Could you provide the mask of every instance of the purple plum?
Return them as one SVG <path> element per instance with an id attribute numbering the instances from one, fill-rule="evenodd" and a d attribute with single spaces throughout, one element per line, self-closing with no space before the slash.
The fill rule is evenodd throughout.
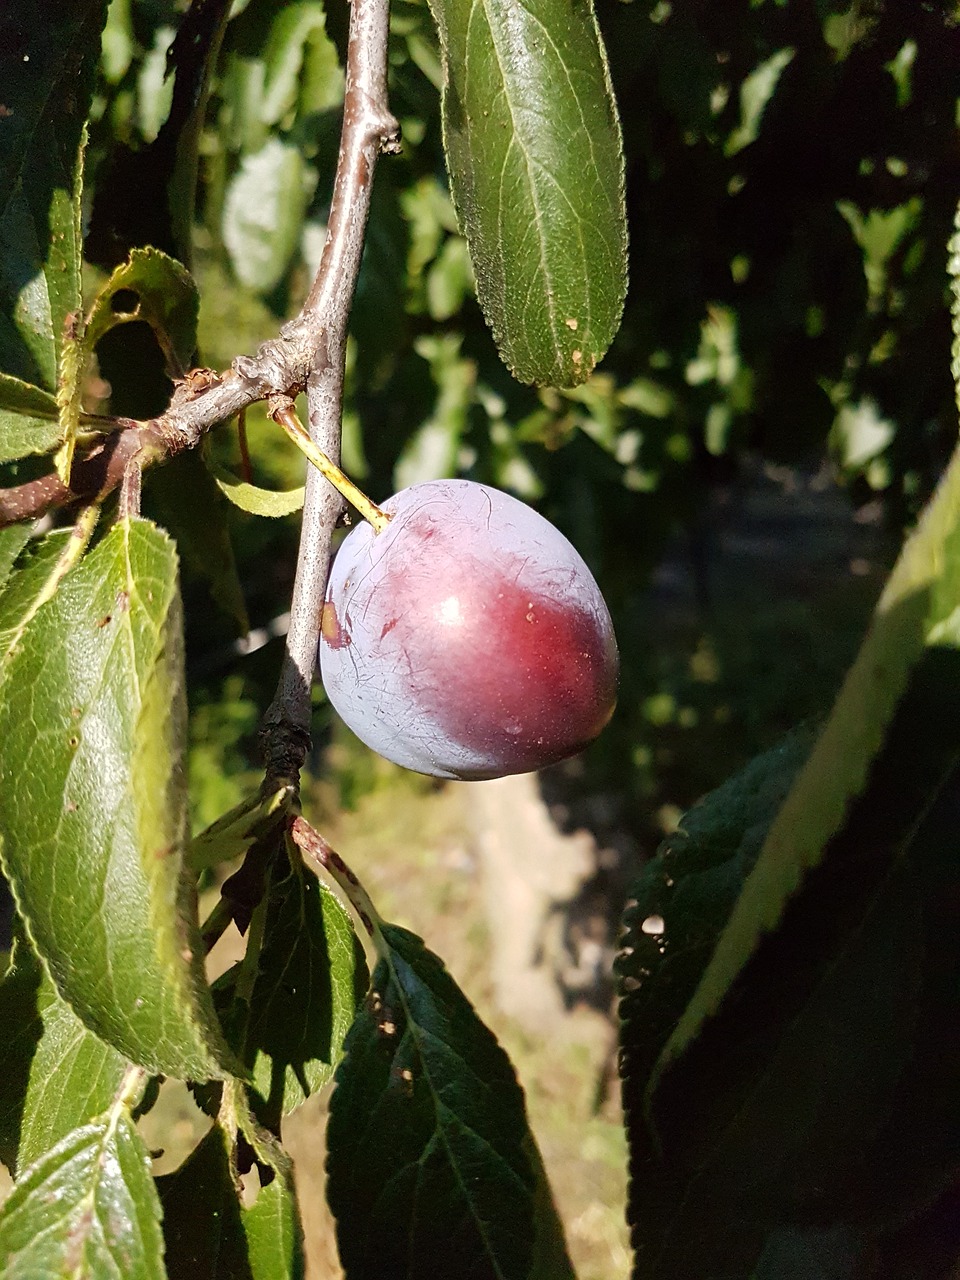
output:
<path id="1" fill-rule="evenodd" d="M 383 756 L 410 769 L 441 778 L 476 780 L 535 770 L 576 753 L 598 735 L 614 711 L 619 657 L 609 612 L 589 569 L 569 541 L 533 509 L 499 490 L 467 480 L 440 480 L 410 486 L 381 505 L 391 522 L 379 532 L 365 522 L 347 535 L 334 561 L 326 593 L 319 650 L 322 681 L 333 707 L 358 737 Z"/>

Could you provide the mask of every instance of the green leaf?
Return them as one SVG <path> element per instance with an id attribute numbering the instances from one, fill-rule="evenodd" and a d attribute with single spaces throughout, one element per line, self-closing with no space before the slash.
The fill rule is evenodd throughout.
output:
<path id="1" fill-rule="evenodd" d="M 138 150 L 118 143 L 98 174 L 86 248 L 89 260 L 110 269 L 123 261 L 132 248 L 151 245 L 190 265 L 192 224 L 195 207 L 198 146 L 205 120 L 210 78 L 231 6 L 228 0 L 206 0 L 185 10 L 172 43 L 170 27 L 153 25 L 152 44 L 141 63 L 137 77 L 137 103 L 141 131 L 153 141 Z M 130 43 L 140 31 L 140 24 L 131 24 L 128 11 L 121 28 L 116 0 L 111 6 L 104 56 L 106 75 L 112 75 L 108 60 L 114 51 L 129 59 Z"/>
<path id="2" fill-rule="evenodd" d="M 0 986 L 0 1025 L 11 1029 L 0 1044 L 0 1158 L 12 1171 L 32 1163 L 75 1129 L 95 1119 L 109 1108 L 122 1082 L 128 1061 L 86 1029 L 58 994 L 23 937 L 16 938 L 11 967 Z"/>
<path id="3" fill-rule="evenodd" d="M 874 1273 L 864 1257 L 864 1241 L 861 1234 L 844 1227 L 827 1230 L 805 1230 L 787 1229 L 774 1233 L 767 1242 L 750 1280 L 856 1280 Z"/>
<path id="4" fill-rule="evenodd" d="M 189 450 L 161 467 L 151 468 L 146 496 L 159 521 L 176 540 L 178 550 L 189 570 L 205 581 L 215 602 L 234 623 L 240 636 L 249 632 L 249 620 L 226 517 L 227 510 L 223 498 L 203 459 L 196 450 Z"/>
<path id="5" fill-rule="evenodd" d="M 343 80 L 334 46 L 327 36 L 324 6 L 316 0 L 301 0 L 283 5 L 272 24 L 263 51 L 263 87 L 259 105 L 259 118 L 267 125 L 280 124 L 296 105 L 303 80 L 304 59 L 319 60 L 326 74 L 321 80 L 314 71 L 313 82 L 321 91 L 314 91 L 303 105 L 307 112 L 317 112 L 339 107 L 343 96 Z"/>
<path id="6" fill-rule="evenodd" d="M 167 372 L 171 378 L 176 378 L 192 366 L 197 343 L 196 335 L 199 300 L 197 289 L 190 273 L 174 259 L 156 249 L 133 249 L 126 263 L 117 267 L 97 295 L 89 315 L 85 340 L 86 350 L 92 351 L 105 333 L 118 325 L 134 322 L 145 322 L 153 331 L 164 354 Z"/>
<path id="7" fill-rule="evenodd" d="M 54 591 L 71 548 L 71 536 L 69 530 L 57 530 L 37 541 L 23 557 L 16 571 L 9 575 L 0 594 L 0 688 L 6 673 L 6 666 L 25 629 L 43 603 Z"/>
<path id="8" fill-rule="evenodd" d="M 626 237 L 621 140 L 605 57 L 591 4 L 574 0 L 484 0 L 433 0 L 431 7 L 439 28 L 445 71 L 443 101 L 444 139 L 453 194 L 473 260 L 478 296 L 505 363 L 520 381 L 567 386 L 584 381 L 607 349 L 618 327 L 626 289 Z"/>
<path id="9" fill-rule="evenodd" d="M 729 156 L 735 155 L 753 142 L 759 133 L 764 111 L 777 86 L 783 72 L 795 56 L 796 50 L 792 47 L 786 47 L 779 50 L 759 65 L 744 80 L 740 88 L 741 123 L 729 136 L 724 147 L 725 154 Z"/>
<path id="10" fill-rule="evenodd" d="M 33 521 L 27 521 L 18 524 L 8 525 L 0 530 L 0 594 L 17 560 L 31 538 Z"/>
<path id="11" fill-rule="evenodd" d="M 12 461 L 33 454 L 50 453 L 60 441 L 62 433 L 59 421 L 56 398 L 40 388 L 0 372 L 0 462 Z"/>
<path id="12" fill-rule="evenodd" d="M 245 286 L 268 293 L 283 277 L 299 245 L 301 228 L 314 181 L 300 148 L 272 136 L 257 153 L 243 157 L 240 168 L 228 186 L 224 209 L 222 234 L 235 275 Z"/>
<path id="13" fill-rule="evenodd" d="M 340 1253 L 347 1279 L 420 1277 L 431 1274 L 507 1280 L 528 1280 L 536 1235 L 534 1180 L 523 1097 L 507 1057 L 439 961 L 412 933 L 388 924 L 382 930 L 383 957 L 374 972 L 371 996 L 347 1037 L 346 1056 L 337 1073 L 328 1129 L 328 1197 L 335 1216 Z"/>
<path id="14" fill-rule="evenodd" d="M 734 1258 L 746 1267 L 763 1245 L 763 1232 L 711 1212 L 710 1185 L 673 1166 L 647 1119 L 646 1092 L 654 1066 L 678 1019 L 693 994 L 763 842 L 766 833 L 810 747 L 812 734 L 800 731 L 754 761 L 689 812 L 630 888 L 633 904 L 625 915 L 625 932 L 617 967 L 620 991 L 620 1067 L 630 1153 L 629 1213 L 637 1277 L 711 1277 Z"/>
<path id="15" fill-rule="evenodd" d="M 251 514 L 268 517 L 282 517 L 302 509 L 305 490 L 303 486 L 289 490 L 279 491 L 267 490 L 243 481 L 207 457 L 207 466 L 218 487 L 231 503 Z"/>
<path id="16" fill-rule="evenodd" d="M 475 397 L 477 371 L 475 362 L 461 356 L 462 337 L 454 334 L 422 335 L 415 343 L 416 352 L 428 362 L 432 379 L 437 388 L 437 398 L 433 412 L 418 428 L 404 448 L 395 466 L 394 479 L 398 489 L 427 480 L 448 476 L 455 472 L 459 447 L 468 424 L 468 414 Z"/>
<path id="17" fill-rule="evenodd" d="M 29 620 L 7 662 L 0 713 L 0 835 L 3 866 L 33 940 L 62 996 L 92 1030 L 151 1072 L 198 1079 L 223 1076 L 229 1065 L 203 975 L 193 884 L 183 873 L 186 815 L 183 755 L 185 709 L 181 617 L 175 550 L 167 537 L 146 521 L 118 524 Z M 31 563 L 0 598 L 0 616 L 18 581 L 34 567 Z"/>
<path id="18" fill-rule="evenodd" d="M 210 1280 L 298 1280 L 303 1274 L 302 1245 L 293 1189 L 289 1179 L 279 1172 L 258 1193 L 252 1207 L 241 1206 L 239 1183 L 231 1164 L 223 1130 L 216 1124 L 178 1171 L 156 1180 L 162 1205 L 167 1269 L 172 1277 L 195 1276 Z"/>
<path id="19" fill-rule="evenodd" d="M 5 1280 L 34 1280 L 38 1277 L 70 1277 L 74 1280 L 98 1280 L 106 1276 L 123 1276 L 125 1280 L 164 1280 L 160 1211 L 148 1155 L 126 1111 L 118 1103 L 101 1120 L 74 1131 L 22 1174 L 0 1211 L 0 1276 Z"/>
<path id="20" fill-rule="evenodd" d="M 246 1041 L 247 1051 L 257 1053 L 253 1061 L 254 1083 L 271 1110 L 278 1105 L 284 1115 L 332 1080 L 334 1070 L 343 1053 L 344 1040 L 366 992 L 369 974 L 348 913 L 336 896 L 305 871 L 299 858 L 294 859 L 282 881 L 272 886 L 259 973 L 252 993 Z"/>
<path id="21" fill-rule="evenodd" d="M 348 913 L 336 896 L 305 871 L 300 857 L 278 857 L 269 893 L 259 967 L 248 1002 L 234 992 L 232 1007 L 224 1015 L 224 1023 L 237 1056 L 252 1069 L 254 1087 L 262 1100 L 260 1108 L 268 1123 L 275 1123 L 331 1080 L 343 1052 L 344 1040 L 367 989 L 368 971 Z M 239 967 L 222 987 L 221 1000 L 233 989 Z"/>
<path id="22" fill-rule="evenodd" d="M 25 0 L 10 0 L 4 11 L 4 39 L 8 54 L 4 61 L 3 94 L 5 113 L 0 138 L 0 367 L 12 375 L 54 391 L 63 380 L 62 358 L 71 344 L 69 317 L 78 316 L 81 303 L 80 167 L 85 123 L 91 98 L 107 0 L 84 0 L 54 7 L 39 22 L 36 8 Z"/>

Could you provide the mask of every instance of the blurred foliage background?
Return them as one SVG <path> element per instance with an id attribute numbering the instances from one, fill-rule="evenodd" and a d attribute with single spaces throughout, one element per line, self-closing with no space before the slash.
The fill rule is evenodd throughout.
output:
<path id="1" fill-rule="evenodd" d="M 779 498 L 843 488 L 850 511 L 897 536 L 932 487 L 955 433 L 944 250 L 960 183 L 957 137 L 960 37 L 956 4 L 765 0 L 730 3 L 598 0 L 623 125 L 631 241 L 630 288 L 620 337 L 592 380 L 572 393 L 519 386 L 500 364 L 474 298 L 469 260 L 446 190 L 439 122 L 439 59 L 427 4 L 396 0 L 392 19 L 391 96 L 405 136 L 403 155 L 380 166 L 351 333 L 344 466 L 376 499 L 417 480 L 457 473 L 492 482 L 534 503 L 570 536 L 593 568 L 613 609 L 625 663 L 620 708 L 612 728 L 565 785 L 607 795 L 622 821 L 649 843 L 672 815 L 799 719 L 822 712 L 850 654 L 878 581 L 869 555 L 851 576 L 847 544 L 822 553 L 822 502 L 797 534 Z M 320 255 L 338 142 L 347 5 L 339 0 L 235 0 L 202 126 L 193 265 L 202 287 L 201 362 L 220 368 L 270 335 L 299 304 Z M 196 821 L 209 822 L 256 776 L 255 724 L 272 691 L 295 557 L 297 518 L 262 519 L 211 501 L 200 484 L 197 528 L 176 530 L 186 560 Z M 173 95 L 166 54 L 186 5 L 179 0 L 112 0 L 91 147 L 93 182 L 115 199 L 122 186 L 141 220 L 175 165 L 162 133 Z M 773 561 L 789 567 L 791 538 L 816 542 L 816 619 L 808 583 L 777 598 L 747 554 L 744 573 L 725 573 L 724 532 L 758 484 L 766 495 L 753 515 Z M 100 351 L 103 390 L 119 412 L 166 392 L 149 336 L 135 345 L 127 326 L 122 352 Z M 301 484 L 302 463 L 278 432 L 253 413 L 248 421 L 254 483 L 282 490 Z M 106 267 L 123 257 L 122 228 L 105 227 L 95 203 L 90 211 L 89 256 Z M 224 427 L 211 444 L 218 465 L 240 471 L 237 432 Z M 234 645 L 244 620 L 225 538 L 228 533 L 255 642 Z M 167 475 L 151 484 L 162 516 L 164 486 L 191 480 Z M 331 726 L 318 706 L 318 748 Z"/>

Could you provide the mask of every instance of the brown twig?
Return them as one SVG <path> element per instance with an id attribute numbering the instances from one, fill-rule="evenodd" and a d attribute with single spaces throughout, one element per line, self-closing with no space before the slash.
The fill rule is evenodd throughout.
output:
<path id="1" fill-rule="evenodd" d="M 333 462 L 339 462 L 344 364 L 348 320 L 361 259 L 375 165 L 379 153 L 399 151 L 399 125 L 388 109 L 386 76 L 389 0 L 353 0 L 347 56 L 345 108 L 340 151 L 325 246 L 315 281 L 300 315 L 283 326 L 277 338 L 261 345 L 255 356 L 238 356 L 225 374 L 195 369 L 178 383 L 166 413 L 148 422 L 117 420 L 115 432 L 75 459 L 69 488 L 54 474 L 0 491 L 0 527 L 77 502 L 101 498 L 122 482 L 134 457 L 142 469 L 197 445 L 207 431 L 259 401 L 287 402 L 306 389 L 310 432 L 315 443 Z M 297 570 L 286 649 L 277 692 L 264 718 L 263 738 L 268 788 L 287 780 L 296 784 L 309 746 L 310 694 L 332 533 L 342 508 L 342 498 L 313 468 L 307 478 Z"/>

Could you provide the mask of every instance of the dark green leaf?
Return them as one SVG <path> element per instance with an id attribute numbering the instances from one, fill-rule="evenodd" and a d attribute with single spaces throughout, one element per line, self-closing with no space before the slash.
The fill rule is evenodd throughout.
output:
<path id="1" fill-rule="evenodd" d="M 621 991 L 620 1065 L 630 1153 L 629 1215 L 638 1277 L 707 1277 L 733 1257 L 748 1263 L 762 1245 L 763 1233 L 709 1213 L 709 1191 L 665 1159 L 646 1114 L 646 1090 L 659 1054 L 695 990 L 747 876 L 755 862 L 767 830 L 810 748 L 812 734 L 800 732 L 759 758 L 686 814 L 677 832 L 668 838 L 631 888 L 635 902 L 626 913 L 623 949 L 617 964 Z"/>
<path id="2" fill-rule="evenodd" d="M 126 1280 L 164 1280 L 160 1210 L 147 1153 L 126 1111 L 118 1103 L 97 1123 L 78 1128 L 24 1172 L 0 1211 L 0 1256 L 3 1280 L 35 1280 L 39 1277 L 69 1277 L 73 1280 L 98 1280 L 106 1276 L 121 1276 Z"/>
<path id="3" fill-rule="evenodd" d="M 59 442 L 62 434 L 55 397 L 39 388 L 0 372 L 0 462 L 10 461 L 33 454 L 49 453 Z"/>
<path id="4" fill-rule="evenodd" d="M 960 453 L 954 457 L 938 491 L 903 550 L 880 601 L 870 629 L 821 736 L 769 832 L 758 863 L 704 975 L 704 979 L 668 1043 L 662 1064 L 680 1054 L 715 1010 L 764 935 L 775 926 L 806 871 L 822 861 L 830 840 L 840 831 L 851 803 L 862 793 L 912 671 L 928 646 L 952 645 L 956 638 L 960 604 Z M 938 768 L 931 785 L 937 785 L 941 772 Z"/>
<path id="5" fill-rule="evenodd" d="M 863 1261 L 864 1241 L 860 1234 L 844 1227 L 827 1230 L 806 1230 L 786 1229 L 773 1234 L 767 1242 L 750 1280 L 861 1280 L 872 1272 L 865 1269 Z"/>
<path id="6" fill-rule="evenodd" d="M 3 89 L 4 115 L 0 138 L 0 365 L 6 372 L 54 391 L 62 380 L 61 360 L 69 343 L 70 317 L 77 316 L 81 305 L 80 166 L 84 132 L 107 7 L 106 0 L 78 0 L 73 4 L 51 6 L 40 16 L 35 5 L 23 0 L 10 0 L 0 20 L 0 45 L 4 50 Z"/>
<path id="7" fill-rule="evenodd" d="M 0 713 L 0 833 L 4 868 L 33 939 L 60 992 L 89 1027 L 136 1062 L 155 1072 L 200 1079 L 224 1075 L 227 1059 L 203 975 L 193 886 L 183 871 L 186 817 L 183 753 L 185 707 L 181 624 L 176 555 L 168 538 L 144 520 L 117 525 L 28 622 L 7 662 Z M 21 579 L 34 570 L 38 555 L 0 597 L 1 615 Z"/>
<path id="8" fill-rule="evenodd" d="M 299 858 L 294 859 L 287 875 L 271 889 L 260 969 L 252 994 L 246 1042 L 247 1054 L 253 1053 L 254 1085 L 267 1101 L 269 1112 L 287 1113 L 331 1080 L 343 1051 L 344 1040 L 366 990 L 369 974 L 348 913 L 337 897 L 304 870 Z"/>
<path id="9" fill-rule="evenodd" d="M 337 1221 L 339 1249 L 348 1280 L 399 1279 L 426 1275 L 527 1280 L 532 1263 L 535 1232 L 534 1177 L 522 1094 L 508 1059 L 442 965 L 415 936 L 395 926 L 383 926 L 386 953 L 374 972 L 372 993 L 347 1038 L 346 1056 L 337 1073 L 328 1129 L 328 1196 Z"/>
<path id="10" fill-rule="evenodd" d="M 569 386 L 584 381 L 610 344 L 618 326 L 626 290 L 626 236 L 621 139 L 603 50 L 591 5 L 583 0 L 488 0 L 478 7 L 467 0 L 432 0 L 445 60 L 444 137 L 454 198 L 473 259 L 479 298 L 505 363 L 521 381 Z"/>
<path id="11" fill-rule="evenodd" d="M 776 932 L 762 941 L 718 1012 L 684 1054 L 665 1068 L 648 1103 L 650 1120 L 666 1153 L 697 1177 L 721 1213 L 735 1203 L 738 1211 L 769 1223 L 846 1222 L 913 1210 L 948 1181 L 960 1158 L 960 1130 L 954 1104 L 960 1083 L 958 1013 L 960 962 L 957 901 L 958 685 L 960 661 L 954 651 L 931 651 L 919 664 L 861 796 L 853 803 L 844 826 L 788 905 Z M 696 1092 L 710 1076 L 709 1097 Z"/>
<path id="12" fill-rule="evenodd" d="M 330 1081 L 343 1052 L 344 1039 L 367 989 L 368 971 L 348 913 L 335 895 L 304 870 L 300 857 L 290 860 L 284 856 L 277 861 L 276 878 L 270 886 L 259 969 L 248 1004 L 237 995 L 223 1019 L 237 1056 L 252 1069 L 254 1086 L 262 1098 L 261 1110 L 273 1124 Z"/>
<path id="13" fill-rule="evenodd" d="M 0 1158 L 12 1171 L 30 1164 L 74 1130 L 107 1111 L 116 1094 L 128 1065 L 127 1060 L 86 1029 L 59 996 L 23 937 L 16 938 L 11 967 L 0 986 L 0 1025 L 10 1029 L 0 1044 Z"/>
<path id="14" fill-rule="evenodd" d="M 97 295 L 90 313 L 85 340 L 86 349 L 92 351 L 106 332 L 118 325 L 140 321 L 150 325 L 164 354 L 167 372 L 171 378 L 177 377 L 192 366 L 197 343 L 196 334 L 199 300 L 196 286 L 190 274 L 176 261 L 155 248 L 133 249 L 126 263 L 117 267 Z"/>
<path id="15" fill-rule="evenodd" d="M 199 138 L 205 121 L 210 75 L 214 67 L 230 7 L 229 0 L 207 0 L 191 5 L 180 22 L 175 39 L 167 52 L 157 49 L 159 69 L 174 70 L 175 76 L 169 111 L 152 143 L 138 151 L 119 144 L 98 179 L 87 245 L 88 259 L 111 268 L 123 262 L 132 249 L 151 245 L 190 266 Z M 157 89 L 166 84 L 158 74 Z"/>
<path id="16" fill-rule="evenodd" d="M 303 1275 L 302 1245 L 293 1189 L 289 1181 L 279 1171 L 259 1192 L 251 1207 L 241 1207 L 239 1183 L 233 1170 L 222 1129 L 216 1124 L 180 1169 L 157 1180 L 162 1205 L 167 1269 L 171 1277 L 201 1277 L 205 1280 L 296 1280 Z"/>

